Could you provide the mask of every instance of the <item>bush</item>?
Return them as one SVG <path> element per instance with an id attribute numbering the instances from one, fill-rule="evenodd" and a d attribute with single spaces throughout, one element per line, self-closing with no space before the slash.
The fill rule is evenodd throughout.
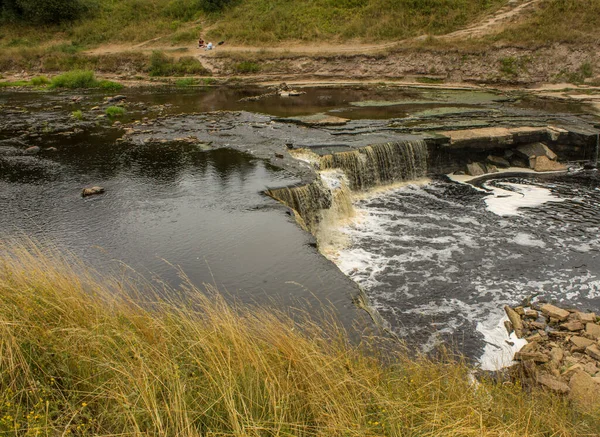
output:
<path id="1" fill-rule="evenodd" d="M 123 85 L 119 83 L 111 81 L 105 80 L 103 80 L 98 83 L 98 88 L 99 88 L 106 91 L 118 91 L 122 89 Z"/>
<path id="2" fill-rule="evenodd" d="M 108 106 L 110 107 L 106 108 L 105 113 L 108 117 L 113 118 L 124 116 L 126 112 L 124 108 L 117 106 Z"/>
<path id="3" fill-rule="evenodd" d="M 82 120 L 83 118 L 83 114 L 81 110 L 75 110 L 77 111 L 73 111 L 72 114 L 73 117 L 79 120 Z"/>
<path id="4" fill-rule="evenodd" d="M 162 52 L 158 51 L 154 51 L 151 56 L 148 69 L 150 76 L 182 76 L 188 74 L 207 74 L 209 73 L 196 58 L 190 57 L 182 57 L 177 60 L 166 55 Z"/>
<path id="5" fill-rule="evenodd" d="M 59 23 L 65 21 L 72 21 L 80 16 L 89 9 L 89 3 L 82 0 L 3 0 L 0 4 L 4 18 L 8 17 L 32 23 L 46 23 L 50 24 Z"/>
<path id="6" fill-rule="evenodd" d="M 198 81 L 196 79 L 192 78 L 187 78 L 183 79 L 180 79 L 175 82 L 176 86 L 179 87 L 187 87 L 197 85 Z"/>
<path id="7" fill-rule="evenodd" d="M 239 63 L 234 67 L 234 68 L 237 73 L 246 74 L 256 73 L 260 71 L 261 68 L 260 65 L 254 62 L 248 61 L 244 61 Z"/>
<path id="8" fill-rule="evenodd" d="M 45 86 L 50 84 L 52 82 L 45 76 L 39 76 L 31 79 L 31 84 L 34 86 Z"/>
<path id="9" fill-rule="evenodd" d="M 51 88 L 67 88 L 71 89 L 84 88 L 96 88 L 99 84 L 95 77 L 94 72 L 90 71 L 80 71 L 73 71 L 62 74 L 53 78 L 51 82 Z"/>

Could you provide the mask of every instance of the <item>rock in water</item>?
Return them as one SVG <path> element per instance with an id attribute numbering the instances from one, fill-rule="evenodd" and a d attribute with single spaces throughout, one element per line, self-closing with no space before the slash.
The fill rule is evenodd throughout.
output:
<path id="1" fill-rule="evenodd" d="M 501 168 L 506 168 L 510 167 L 510 164 L 508 160 L 502 157 L 491 155 L 490 154 L 487 158 L 487 163 L 495 166 Z"/>
<path id="2" fill-rule="evenodd" d="M 127 99 L 127 97 L 123 95 L 116 95 L 118 96 L 111 97 L 106 100 L 107 103 L 115 103 L 123 101 Z"/>
<path id="3" fill-rule="evenodd" d="M 480 163 L 475 162 L 477 163 L 467 164 L 466 169 L 466 174 L 472 176 L 480 176 L 485 174 L 486 172 L 486 168 Z"/>
<path id="4" fill-rule="evenodd" d="M 36 146 L 31 146 L 33 147 L 27 147 L 29 148 L 25 149 L 24 153 L 31 155 L 32 155 L 36 154 L 40 152 L 40 147 Z"/>
<path id="5" fill-rule="evenodd" d="M 82 197 L 85 197 L 93 195 L 101 194 L 105 192 L 105 190 L 103 187 L 95 186 L 94 187 L 88 188 L 84 188 L 82 191 Z"/>
<path id="6" fill-rule="evenodd" d="M 567 170 L 566 165 L 551 160 L 545 156 L 540 156 L 535 158 L 532 167 L 535 171 L 539 172 L 558 171 L 563 171 Z"/>
<path id="7" fill-rule="evenodd" d="M 517 337 L 522 339 L 523 335 L 523 326 L 522 321 L 519 315 L 511 307 L 507 305 L 504 309 L 511 323 Z"/>

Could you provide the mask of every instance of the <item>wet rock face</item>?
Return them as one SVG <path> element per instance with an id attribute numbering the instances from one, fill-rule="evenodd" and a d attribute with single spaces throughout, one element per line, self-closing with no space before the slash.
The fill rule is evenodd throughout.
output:
<path id="1" fill-rule="evenodd" d="M 528 342 L 514 357 L 522 371 L 530 381 L 557 393 L 568 395 L 570 399 L 591 410 L 600 408 L 600 318 L 594 313 L 585 313 L 575 310 L 569 310 L 548 304 L 531 309 L 504 307 L 511 322 L 506 326 L 510 334 L 513 330 L 517 335 L 526 338 Z"/>

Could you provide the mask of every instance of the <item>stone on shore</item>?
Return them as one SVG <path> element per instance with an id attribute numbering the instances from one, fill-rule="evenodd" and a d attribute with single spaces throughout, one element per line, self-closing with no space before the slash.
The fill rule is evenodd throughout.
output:
<path id="1" fill-rule="evenodd" d="M 596 340 L 600 340 L 600 325 L 595 324 L 590 322 L 586 324 L 586 333 L 590 336 Z"/>
<path id="2" fill-rule="evenodd" d="M 537 377 L 537 382 L 555 392 L 566 394 L 570 391 L 570 386 L 558 379 L 548 374 L 542 374 Z"/>
<path id="3" fill-rule="evenodd" d="M 570 313 L 567 311 L 550 304 L 545 304 L 541 309 L 542 313 L 548 317 L 556 319 L 560 321 L 564 321 L 568 318 Z"/>

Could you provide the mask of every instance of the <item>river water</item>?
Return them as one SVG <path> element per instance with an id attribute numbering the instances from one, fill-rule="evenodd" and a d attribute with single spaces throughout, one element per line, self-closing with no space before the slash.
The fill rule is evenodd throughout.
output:
<path id="1" fill-rule="evenodd" d="M 299 183 L 299 175 L 278 168 L 259 158 L 261 150 L 289 140 L 297 144 L 357 144 L 394 139 L 397 125 L 460 123 L 484 123 L 476 117 L 526 117 L 543 122 L 558 115 L 538 112 L 530 101 L 509 102 L 503 95 L 457 91 L 375 90 L 358 87 L 354 89 L 310 89 L 297 100 L 272 98 L 265 101 L 242 103 L 239 99 L 262 92 L 256 89 L 170 90 L 129 90 L 130 107 L 123 121 L 162 116 L 160 126 L 148 126 L 148 136 L 165 135 L 166 139 L 190 133 L 212 141 L 200 145 L 177 142 L 119 142 L 122 131 L 95 115 L 93 107 L 102 103 L 103 94 L 83 93 L 83 103 L 74 105 L 68 93 L 1 93 L 0 148 L 0 239 L 28 237 L 71 252 L 99 271 L 115 273 L 131 268 L 147 278 L 178 287 L 182 271 L 195 285 L 214 284 L 236 301 L 309 309 L 331 305 L 348 327 L 358 316 L 351 300 L 360 284 L 374 306 L 397 333 L 424 350 L 430 350 L 442 341 L 474 358 L 501 353 L 505 340 L 497 329 L 502 317 L 502 306 L 533 295 L 586 309 L 600 310 L 599 205 L 598 177 L 592 172 L 558 175 L 495 178 L 471 187 L 439 177 L 355 198 L 356 219 L 342 228 L 347 245 L 325 258 L 315 248 L 314 239 L 300 228 L 282 206 L 262 193 L 265 189 Z M 310 128 L 273 121 L 273 117 L 306 115 L 321 112 L 354 120 L 342 128 Z M 30 156 L 10 141 L 17 136 L 24 145 L 55 146 L 59 150 Z M 73 129 L 72 110 L 82 109 L 87 118 L 77 125 L 78 134 L 62 136 L 61 131 Z M 106 194 L 83 199 L 80 190 L 92 184 L 106 187 Z M 582 110 L 580 106 L 559 105 L 550 109 L 568 117 Z M 235 116 L 212 114 L 215 110 L 246 111 Z"/>

